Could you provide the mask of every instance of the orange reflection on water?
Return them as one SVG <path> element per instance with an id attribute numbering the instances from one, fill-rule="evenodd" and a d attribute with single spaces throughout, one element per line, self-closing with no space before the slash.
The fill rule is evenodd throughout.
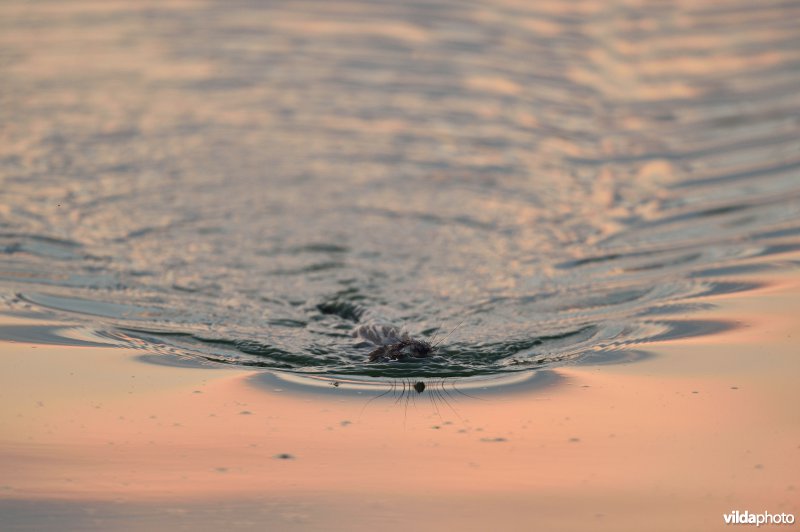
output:
<path id="1" fill-rule="evenodd" d="M 757 327 L 744 327 L 719 336 L 664 345 L 662 357 L 618 368 L 563 368 L 558 371 L 565 380 L 537 391 L 469 397 L 456 393 L 432 395 L 435 385 L 412 397 L 393 394 L 375 400 L 343 393 L 301 394 L 255 382 L 248 371 L 198 370 L 141 364 L 123 350 L 5 344 L 3 361 L 15 370 L 3 372 L 2 463 L 6 499 L 192 501 L 294 496 L 309 501 L 341 496 L 350 501 L 391 500 L 435 517 L 432 499 L 446 505 L 484 495 L 497 502 L 486 509 L 486 516 L 500 512 L 557 518 L 552 509 L 572 507 L 576 515 L 618 514 L 620 528 L 642 507 L 666 524 L 677 511 L 680 523 L 695 522 L 715 529 L 722 513 L 734 508 L 797 512 L 793 491 L 798 477 L 800 426 L 796 421 L 797 387 L 787 385 L 797 373 L 796 340 L 789 338 L 798 306 L 796 283 L 790 293 L 772 288 L 733 301 L 760 313 Z M 752 364 L 753 346 L 737 346 L 742 338 L 760 336 L 772 358 Z M 706 371 L 703 361 L 717 360 L 718 372 Z M 694 372 L 692 357 L 702 359 Z M 751 376 L 750 366 L 762 368 Z"/>

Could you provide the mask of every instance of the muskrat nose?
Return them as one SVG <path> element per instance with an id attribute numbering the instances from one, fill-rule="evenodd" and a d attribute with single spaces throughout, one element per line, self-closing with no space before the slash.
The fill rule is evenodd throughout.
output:
<path id="1" fill-rule="evenodd" d="M 424 382 L 420 381 L 413 385 L 414 390 L 418 393 L 422 393 L 425 390 L 426 386 Z"/>

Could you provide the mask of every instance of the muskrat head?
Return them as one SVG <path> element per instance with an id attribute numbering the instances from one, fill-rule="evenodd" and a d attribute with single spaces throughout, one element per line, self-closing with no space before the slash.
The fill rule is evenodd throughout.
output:
<path id="1" fill-rule="evenodd" d="M 428 357 L 432 354 L 433 350 L 432 346 L 428 342 L 420 340 L 409 340 L 402 343 L 402 353 L 408 358 L 424 358 Z"/>
<path id="2" fill-rule="evenodd" d="M 413 339 L 405 339 L 396 343 L 379 347 L 370 353 L 369 360 L 375 362 L 398 361 L 430 357 L 434 351 L 434 347 L 426 341 Z"/>
<path id="3" fill-rule="evenodd" d="M 426 358 L 433 356 L 436 350 L 438 345 L 445 341 L 460 327 L 464 320 L 462 320 L 456 327 L 451 330 L 449 334 L 442 339 L 433 343 L 427 341 L 410 338 L 407 333 L 403 334 L 396 342 L 383 345 L 372 351 L 369 356 L 369 362 L 382 362 Z M 370 339 L 375 336 L 372 332 L 372 336 L 366 335 Z M 374 327 L 367 331 L 368 332 L 372 331 Z M 382 328 L 381 332 L 386 332 Z"/>

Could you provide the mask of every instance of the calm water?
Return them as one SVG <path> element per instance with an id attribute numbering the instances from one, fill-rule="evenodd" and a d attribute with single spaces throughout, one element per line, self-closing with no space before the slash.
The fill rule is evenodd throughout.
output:
<path id="1" fill-rule="evenodd" d="M 750 289 L 736 274 L 789 265 L 786 253 L 800 248 L 800 2 L 702 2 L 391 2 L 366 0 L 334 2 L 3 2 L 0 14 L 0 304 L 13 312 L 53 313 L 123 344 L 228 363 L 326 375 L 383 376 L 460 376 L 498 374 L 572 362 L 600 363 L 629 361 L 646 355 L 648 341 L 717 332 L 729 324 L 691 321 L 691 311 L 709 304 L 706 296 Z M 421 337 L 445 334 L 464 320 L 432 360 L 412 364 L 364 364 L 370 349 L 351 338 L 352 327 L 369 319 L 394 323 Z"/>

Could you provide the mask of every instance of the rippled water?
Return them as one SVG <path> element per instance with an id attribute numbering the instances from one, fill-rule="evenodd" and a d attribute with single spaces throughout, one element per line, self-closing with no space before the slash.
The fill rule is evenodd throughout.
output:
<path id="1" fill-rule="evenodd" d="M 715 332 L 729 325 L 691 320 L 690 311 L 710 304 L 703 296 L 751 289 L 736 274 L 789 265 L 788 252 L 800 249 L 800 10 L 798 2 L 402 2 L 368 0 L 333 2 L 4 2 L 0 8 L 0 290 L 4 306 L 83 320 L 102 335 L 140 347 L 230 363 L 325 375 L 385 376 L 416 375 L 457 376 L 497 374 L 573 361 L 612 362 L 640 358 L 649 341 Z M 431 360 L 412 363 L 365 364 L 370 348 L 350 337 L 354 325 L 373 318 L 405 327 L 420 338 L 444 335 L 464 320 Z"/>

